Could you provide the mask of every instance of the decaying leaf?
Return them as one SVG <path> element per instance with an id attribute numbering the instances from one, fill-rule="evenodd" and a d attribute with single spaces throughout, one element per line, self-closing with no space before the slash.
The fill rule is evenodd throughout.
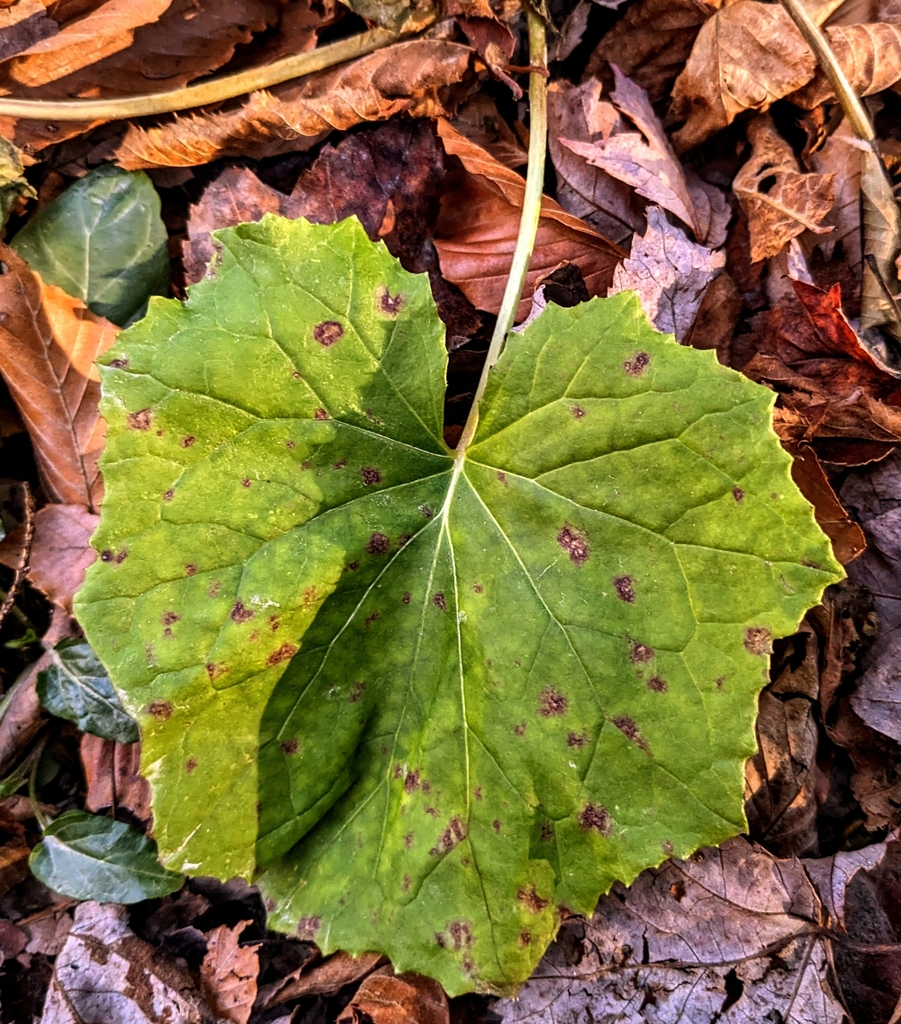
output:
<path id="1" fill-rule="evenodd" d="M 0 12 L 0 60 L 25 50 L 35 43 L 58 32 L 58 24 L 47 14 L 47 4 L 39 0 L 18 0 L 11 5 L 4 4 Z"/>
<path id="2" fill-rule="evenodd" d="M 844 118 L 838 128 L 827 139 L 822 148 L 811 154 L 810 161 L 813 170 L 822 175 L 832 175 L 834 198 L 833 205 L 821 222 L 813 240 L 828 258 L 832 256 L 835 246 L 841 243 L 845 257 L 854 275 L 859 278 L 861 271 L 861 179 L 867 145 L 860 141 Z M 819 231 L 823 227 L 832 227 L 832 231 L 824 234 Z"/>
<path id="3" fill-rule="evenodd" d="M 456 187 L 444 192 L 435 238 L 443 276 L 458 286 L 477 309 L 498 312 L 518 234 L 519 216 L 525 191 L 525 180 L 445 122 L 439 120 L 438 131 L 447 153 L 460 159 L 465 172 Z M 587 227 L 583 221 L 563 210 L 553 199 L 542 197 L 542 213 L 523 297 L 516 315 L 520 321 L 528 315 L 531 294 L 537 280 L 566 260 L 578 265 L 590 295 L 603 294 L 611 282 L 616 261 L 626 255 L 619 247 Z"/>
<path id="4" fill-rule="evenodd" d="M 630 185 L 641 195 L 674 214 L 690 227 L 699 243 L 710 240 L 712 245 L 719 245 L 724 240 L 723 229 L 730 215 L 721 194 L 715 189 L 705 188 L 697 181 L 690 182 L 643 90 L 629 79 L 613 64 L 616 88 L 611 97 L 617 108 L 635 124 L 640 132 L 620 131 L 590 143 L 561 139 L 561 143 L 613 177 Z"/>
<path id="5" fill-rule="evenodd" d="M 680 229 L 670 224 L 660 207 L 650 206 L 647 212 L 647 229 L 643 237 L 635 236 L 630 257 L 617 266 L 609 296 L 628 289 L 637 292 L 646 316 L 663 333 L 673 333 L 678 341 L 683 342 L 693 325 L 708 285 L 725 266 L 725 254 L 691 242 Z"/>
<path id="6" fill-rule="evenodd" d="M 820 234 L 828 233 L 831 227 L 821 225 L 832 207 L 834 199 L 834 178 L 832 174 L 802 173 L 791 148 L 780 135 L 769 115 L 760 115 L 748 124 L 747 133 L 753 148 L 752 155 L 733 180 L 733 189 L 744 209 L 748 219 L 751 243 L 751 261 L 755 262 L 777 255 L 790 240 L 807 230 Z"/>
<path id="7" fill-rule="evenodd" d="M 885 858 L 890 843 L 897 843 L 897 830 L 884 840 L 857 850 L 840 851 L 828 857 L 804 860 L 805 871 L 815 886 L 831 922 L 845 930 L 845 903 L 848 886 L 859 871 L 871 871 L 879 866 Z"/>
<path id="8" fill-rule="evenodd" d="M 64 504 L 52 503 L 44 506 L 36 512 L 34 536 L 30 554 L 28 580 L 53 602 L 71 615 L 74 595 L 83 583 L 85 571 L 96 557 L 96 552 L 90 546 L 90 539 L 99 521 L 99 515 L 80 504 Z"/>
<path id="9" fill-rule="evenodd" d="M 615 64 L 640 87 L 646 91 L 651 102 L 656 103 L 669 94 L 673 83 L 688 59 L 701 26 L 712 16 L 714 5 L 708 5 L 700 0 L 636 0 L 625 8 L 621 17 L 602 38 L 589 61 L 586 71 L 588 75 L 598 75 L 606 62 Z"/>
<path id="10" fill-rule="evenodd" d="M 588 79 L 580 86 L 571 86 L 565 83 L 553 83 L 548 90 L 548 139 L 550 154 L 557 176 L 557 199 L 566 211 L 582 219 L 592 228 L 618 244 L 626 242 L 633 232 L 642 228 L 643 220 L 640 202 L 633 199 L 634 191 L 626 182 L 619 180 L 574 151 L 569 143 L 591 145 L 609 135 L 620 116 L 613 105 L 600 99 L 602 87 L 595 79 Z"/>
<path id="11" fill-rule="evenodd" d="M 830 27 L 826 31 L 827 39 L 853 90 L 859 96 L 871 95 L 892 87 L 901 77 L 901 24 L 877 23 Z M 811 110 L 822 103 L 835 100 L 835 94 L 822 71 L 818 69 L 812 81 L 789 97 L 790 101 Z"/>
<path id="12" fill-rule="evenodd" d="M 510 343 L 489 380 L 474 441 L 457 456 L 442 443 L 446 350 L 426 279 L 405 272 L 351 220 L 325 227 L 270 217 L 220 233 L 217 275 L 195 284 L 185 305 L 159 299 L 104 360 L 109 428 L 103 520 L 94 544 L 114 557 L 96 562 L 77 602 L 79 619 L 142 729 L 144 764 L 153 768 L 155 832 L 167 863 L 200 874 L 255 873 L 271 906 L 270 924 L 332 950 L 386 952 L 398 971 L 428 972 L 450 992 L 507 989 L 528 976 L 557 927 L 562 910 L 590 913 L 601 890 L 670 852 L 681 855 L 742 828 L 742 766 L 753 747 L 752 721 L 772 636 L 787 633 L 841 571 L 788 475 L 789 461 L 770 430 L 773 395 L 705 354 L 680 346 L 651 329 L 630 293 L 565 309 L 552 305 Z"/>
<path id="13" fill-rule="evenodd" d="M 732 122 L 737 115 L 747 109 L 764 111 L 776 100 L 788 95 L 809 81 L 816 70 L 815 58 L 792 20 L 781 5 L 750 0 L 738 0 L 717 11 L 701 28 L 687 63 L 673 88 L 673 114 L 685 124 L 672 136 L 677 152 L 692 148 Z"/>
<path id="14" fill-rule="evenodd" d="M 220 925 L 207 933 L 207 951 L 200 969 L 200 982 L 201 992 L 208 1004 L 223 1018 L 235 1024 L 247 1024 L 252 1011 L 257 992 L 257 978 L 260 968 L 256 946 L 251 944 L 240 945 L 239 939 L 250 921 L 241 921 L 236 926 Z"/>
<path id="15" fill-rule="evenodd" d="M 42 1017 L 43 1024 L 82 1024 L 89 1021 L 135 1024 L 164 1020 L 177 1021 L 181 1024 L 229 1024 L 229 1019 L 216 1014 L 202 999 L 187 968 L 158 954 L 151 945 L 138 938 L 129 928 L 126 908 L 117 905 L 86 902 L 76 907 L 74 924 L 63 949 L 57 958 Z"/>
<path id="16" fill-rule="evenodd" d="M 47 286 L 14 251 L 4 245 L 1 256 L 8 269 L 0 278 L 0 302 L 4 310 L 0 323 L 0 369 L 28 427 L 43 484 L 51 501 L 84 506 L 93 512 L 101 497 L 102 485 L 96 462 L 104 443 L 105 425 L 98 415 L 99 377 L 92 362 L 113 345 L 118 329 L 55 286 Z"/>
<path id="17" fill-rule="evenodd" d="M 754 379 L 764 381 L 777 388 L 781 395 L 774 422 L 782 440 L 793 443 L 811 442 L 823 462 L 858 465 L 885 457 L 901 440 L 901 386 L 897 377 L 885 370 L 863 346 L 842 312 L 838 285 L 827 292 L 801 282 L 793 282 L 800 304 L 786 303 L 753 318 L 755 354 L 742 370 Z"/>
<path id="18" fill-rule="evenodd" d="M 85 809 L 95 814 L 120 813 L 124 810 L 130 814 L 132 820 L 149 829 L 151 825 L 150 790 L 148 782 L 140 773 L 140 743 L 121 743 L 85 733 L 81 739 L 79 752 L 86 785 Z"/>
<path id="19" fill-rule="evenodd" d="M 387 959 L 379 953 L 364 953 L 356 958 L 339 951 L 324 959 L 315 957 L 307 961 L 289 975 L 260 988 L 257 1006 L 264 1010 L 296 998 L 319 995 L 335 995 L 344 987 L 362 981 L 368 974 L 387 963 Z"/>
<path id="20" fill-rule="evenodd" d="M 754 1024 L 776 1017 L 787 1024 L 842 1024 L 846 1016 L 830 987 L 827 950 L 817 933 L 822 911 L 814 888 L 797 859 L 780 860 L 741 837 L 714 849 L 700 851 L 688 861 L 674 860 L 642 874 L 628 890 L 619 885 L 601 899 L 591 921 L 566 923 L 534 978 L 525 985 L 517 998 L 494 1005 L 504 1024 L 549 1024 L 563 1020 L 576 1024 L 607 1020 L 631 1024 L 682 1020 L 697 1024 Z"/>
<path id="21" fill-rule="evenodd" d="M 115 150 L 116 161 L 127 170 L 144 167 L 186 167 L 208 162 L 219 157 L 249 153 L 259 157 L 307 148 L 335 129 L 345 130 L 364 121 L 381 121 L 404 111 L 411 116 L 437 116 L 447 111 L 442 98 L 445 88 L 462 81 L 469 69 L 472 52 L 467 46 L 439 39 L 418 39 L 389 46 L 350 63 L 252 94 L 234 109 L 176 117 L 150 129 L 131 124 Z"/>
<path id="22" fill-rule="evenodd" d="M 351 1001 L 338 1018 L 338 1024 L 360 1024 L 371 1021 L 375 1024 L 449 1024 L 450 1016 L 447 998 L 440 985 L 431 979 L 413 974 L 395 975 L 392 967 L 386 966 L 367 976 Z"/>

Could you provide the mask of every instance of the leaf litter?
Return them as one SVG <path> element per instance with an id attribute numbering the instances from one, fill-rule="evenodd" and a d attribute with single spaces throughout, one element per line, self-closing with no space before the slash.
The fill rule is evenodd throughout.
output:
<path id="1" fill-rule="evenodd" d="M 636 285 L 654 322 L 777 391 L 775 428 L 793 459 L 793 475 L 850 573 L 775 651 L 757 722 L 758 751 L 745 768 L 749 842 L 709 852 L 723 877 L 757 864 L 753 891 L 783 907 L 779 950 L 748 944 L 748 958 L 712 967 L 699 957 L 645 963 L 646 932 L 619 946 L 628 912 L 648 921 L 671 901 L 675 932 L 690 932 L 695 912 L 684 906 L 704 865 L 685 860 L 687 896 L 653 889 L 675 860 L 602 899 L 594 919 L 567 923 L 546 962 L 567 977 L 532 981 L 575 1018 L 610 1004 L 625 1014 L 679 1012 L 690 1019 L 755 1020 L 777 1010 L 788 1019 L 890 1020 L 898 1007 L 901 983 L 889 949 L 901 939 L 896 919 L 901 781 L 894 633 L 898 596 L 895 535 L 898 358 L 891 342 L 858 323 L 865 251 L 878 253 L 877 301 L 901 290 L 889 273 L 899 249 L 890 209 L 860 217 L 860 194 L 874 195 L 872 164 L 813 54 L 780 5 L 743 0 L 723 7 L 684 0 L 633 0 L 613 10 L 572 3 L 551 72 L 549 149 L 542 228 L 519 316 L 609 291 Z M 476 382 L 517 233 L 529 122 L 516 65 L 526 65 L 513 5 L 449 5 L 432 35 L 217 107 L 125 121 L 1 118 L 2 134 L 22 149 L 9 160 L 7 241 L 39 220 L 54 198 L 104 160 L 148 169 L 162 203 L 175 294 L 205 273 L 212 231 L 274 212 L 330 224 L 353 212 L 413 273 L 427 272 L 449 334 L 445 437 L 457 441 Z M 34 683 L 50 657 L 40 650 L 78 632 L 71 601 L 94 554 L 88 543 L 104 486 L 91 460 L 102 431 L 90 355 L 94 333 L 108 331 L 79 300 L 92 298 L 33 263 L 27 274 L 11 252 L 4 287 L 27 286 L 32 313 L 15 321 L 2 371 L 25 420 L 4 411 L 0 427 L 10 478 L 31 481 L 38 506 L 30 526 L 4 508 L 3 574 L 27 565 L 27 581 L 0 624 L 3 657 L 0 751 L 7 774 L 0 812 L 0 923 L 2 1020 L 62 1013 L 63 962 L 88 962 L 84 944 L 62 959 L 73 899 L 53 894 L 23 874 L 24 857 L 40 842 L 39 820 L 77 809 L 142 830 L 153 829 L 137 745 L 95 737 L 41 711 Z M 8 94 L 45 99 L 139 95 L 249 68 L 361 29 L 358 14 L 389 24 L 402 8 L 260 0 L 119 5 L 94 0 L 18 1 L 0 9 L 0 77 Z M 309 938 L 266 933 L 260 898 L 235 882 L 215 890 L 196 879 L 129 922 L 154 960 L 135 958 L 129 970 L 156 990 L 155 970 L 184 998 L 184 1019 L 270 1019 L 273 1012 L 338 1020 L 446 1019 L 448 1008 L 409 975 L 399 979 L 377 959 L 344 966 L 343 953 L 321 960 Z M 872 98 L 878 142 L 895 174 L 898 9 L 893 0 L 849 0 L 814 13 L 855 91 Z M 559 141 L 615 152 L 626 135 L 634 165 L 618 179 Z M 725 949 L 747 919 L 745 906 L 706 923 L 705 938 Z M 449 1001 L 455 1020 L 479 1021 L 491 1004 L 482 996 Z M 590 970 L 598 951 L 611 958 L 607 970 L 580 987 L 569 975 Z M 661 183 L 640 174 L 660 164 L 668 203 L 643 194 Z M 108 266 L 127 271 L 136 259 L 118 249 Z M 563 539 L 577 555 L 584 546 L 571 522 Z M 179 981 L 163 964 L 189 964 L 190 982 Z M 217 969 L 209 941 L 214 934 L 225 946 Z M 21 354 L 37 360 L 33 379 L 22 373 Z M 117 987 L 101 965 L 96 991 Z M 146 295 L 124 291 L 139 315 Z M 34 774 L 36 804 L 25 795 Z"/>

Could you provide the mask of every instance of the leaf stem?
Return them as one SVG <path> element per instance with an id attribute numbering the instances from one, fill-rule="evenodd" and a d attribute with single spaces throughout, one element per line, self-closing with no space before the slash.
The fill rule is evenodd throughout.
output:
<path id="1" fill-rule="evenodd" d="M 486 387 L 489 373 L 498 360 L 506 337 L 512 326 L 525 283 L 540 220 L 544 180 L 547 139 L 547 87 L 546 78 L 547 56 L 546 30 L 543 18 L 526 4 L 528 22 L 530 75 L 529 96 L 530 132 L 526 183 L 517 239 L 501 305 L 473 402 L 457 448 L 458 453 L 462 454 L 472 439 L 478 422 L 479 406 Z"/>
<path id="2" fill-rule="evenodd" d="M 0 116 L 68 121 L 112 120 L 167 113 L 223 101 L 335 66 L 365 55 L 424 29 L 436 19 L 437 10 L 430 8 L 405 22 L 399 31 L 377 28 L 301 54 L 295 54 L 265 66 L 249 69 L 199 84 L 168 91 L 115 99 L 47 101 L 0 97 Z"/>

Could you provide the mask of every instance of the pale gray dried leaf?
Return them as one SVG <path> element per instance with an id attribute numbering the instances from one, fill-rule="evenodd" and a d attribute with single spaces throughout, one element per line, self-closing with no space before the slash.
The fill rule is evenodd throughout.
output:
<path id="1" fill-rule="evenodd" d="M 846 890 L 852 879 L 860 870 L 869 871 L 875 869 L 882 861 L 886 855 L 888 843 L 897 840 L 898 834 L 897 828 L 881 842 L 854 851 L 840 851 L 829 857 L 803 860 L 804 867 L 833 923 L 837 923 L 843 929 L 845 925 L 844 914 Z"/>
<path id="2" fill-rule="evenodd" d="M 670 224 L 660 207 L 650 206 L 647 212 L 647 229 L 644 236 L 634 236 L 630 257 L 617 266 L 609 295 L 631 289 L 638 293 L 644 312 L 660 331 L 674 334 L 681 343 L 693 324 L 707 286 L 725 266 L 725 254 L 691 242 L 682 230 Z"/>
<path id="3" fill-rule="evenodd" d="M 617 130 L 623 131 L 624 127 L 614 106 L 600 98 L 603 87 L 599 81 L 590 78 L 577 87 L 564 82 L 553 83 L 548 90 L 548 139 L 551 158 L 557 175 L 557 199 L 561 206 L 570 213 L 585 220 L 592 228 L 619 244 L 624 243 L 634 231 L 640 230 L 643 220 L 638 202 L 634 200 L 630 185 L 612 176 L 573 149 L 572 142 L 590 145 L 609 137 Z"/>
<path id="4" fill-rule="evenodd" d="M 56 961 L 44 1008 L 42 1024 L 88 1024 L 112 1022 L 119 1024 L 147 1024 L 158 1021 L 176 1021 L 180 1024 L 229 1024 L 227 1018 L 218 1016 L 202 1000 L 187 968 L 163 956 L 150 945 L 137 937 L 128 926 L 126 909 L 120 905 L 86 902 L 76 907 L 74 923 L 64 946 Z"/>
<path id="5" fill-rule="evenodd" d="M 819 247 L 827 258 L 831 258 L 836 245 L 842 243 L 845 258 L 855 276 L 859 276 L 862 256 L 860 199 L 861 181 L 866 145 L 859 140 L 845 119 L 827 139 L 823 147 L 812 154 L 809 161 L 812 169 L 818 173 L 834 175 L 834 188 L 835 196 L 833 207 L 821 223 L 834 227 L 831 234 L 811 237 L 811 241 Z"/>
<path id="6" fill-rule="evenodd" d="M 493 1007 L 505 1024 L 596 1024 L 600 1022 L 622 1024 L 754 1024 L 777 1019 L 784 1024 L 841 1024 L 845 1017 L 829 986 L 824 942 L 814 934 L 821 908 L 817 896 L 798 859 L 780 860 L 742 838 L 735 838 L 718 849 L 704 849 L 687 861 L 669 860 L 661 868 L 645 871 L 628 890 L 617 883 L 609 896 L 602 897 L 591 922 L 568 922 L 517 1000 L 501 1000 Z M 741 994 L 734 1000 L 735 982 L 740 982 Z"/>

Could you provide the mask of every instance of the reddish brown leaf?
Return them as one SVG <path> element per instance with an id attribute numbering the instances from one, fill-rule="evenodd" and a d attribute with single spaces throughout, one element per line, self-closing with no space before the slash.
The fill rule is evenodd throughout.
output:
<path id="1" fill-rule="evenodd" d="M 821 223 L 823 227 L 833 227 L 833 232 L 818 235 L 815 242 L 827 258 L 831 257 L 837 244 L 842 243 L 844 256 L 855 279 L 859 280 L 861 273 L 861 183 L 865 154 L 860 141 L 848 125 L 847 120 L 843 120 L 837 129 L 828 138 L 822 148 L 810 155 L 809 162 L 813 170 L 819 173 L 832 175 L 835 198 L 832 207 Z"/>
<path id="2" fill-rule="evenodd" d="M 140 774 L 140 743 L 123 744 L 86 733 L 81 736 L 80 754 L 87 790 L 85 801 L 86 809 L 97 814 L 124 809 L 128 811 L 136 821 L 149 829 L 152 822 L 149 782 Z"/>
<path id="3" fill-rule="evenodd" d="M 804 496 L 813 506 L 817 522 L 832 542 L 834 555 L 845 566 L 865 551 L 866 541 L 860 525 L 853 521 L 840 503 L 816 454 L 811 447 L 788 443 L 784 446 L 793 455 L 792 478 Z"/>
<path id="4" fill-rule="evenodd" d="M 765 110 L 774 102 L 806 84 L 812 77 L 816 68 L 815 58 L 787 13 L 779 4 L 760 3 L 755 0 L 740 0 L 716 12 L 701 28 L 687 63 L 673 88 L 673 114 L 685 123 L 672 139 L 678 152 L 693 147 L 733 121 L 738 114 L 747 109 Z"/>
<path id="5" fill-rule="evenodd" d="M 520 141 L 499 113 L 494 100 L 485 93 L 479 92 L 462 106 L 453 120 L 453 125 L 456 130 L 489 153 L 507 167 L 514 169 L 527 165 L 527 152 Z M 549 90 L 549 106 L 551 101 L 551 94 Z M 553 83 L 548 89 L 554 90 Z"/>
<path id="6" fill-rule="evenodd" d="M 447 999 L 440 985 L 432 979 L 412 974 L 394 975 L 393 968 L 387 965 L 366 978 L 351 1002 L 338 1018 L 338 1024 L 362 1024 L 370 1021 L 374 1024 L 449 1024 L 450 1017 Z"/>
<path id="7" fill-rule="evenodd" d="M 91 512 L 83 505 L 48 504 L 38 511 L 35 517 L 34 539 L 32 544 L 28 579 L 53 602 L 71 614 L 73 597 L 83 582 L 85 570 L 95 561 L 96 552 L 90 545 L 90 539 L 99 521 L 99 515 Z"/>
<path id="8" fill-rule="evenodd" d="M 0 368 L 30 433 L 42 481 L 50 501 L 85 506 L 93 512 L 102 494 L 102 483 L 96 463 L 103 446 L 106 428 L 98 413 L 99 377 L 92 362 L 113 344 L 119 328 L 90 312 L 80 300 L 74 299 L 55 286 L 46 286 L 17 254 L 4 245 L 1 256 L 9 271 L 0 278 Z"/>
<path id="9" fill-rule="evenodd" d="M 208 1004 L 225 1020 L 238 1024 L 247 1024 L 256 998 L 259 967 L 256 945 L 239 945 L 240 935 L 252 921 L 242 921 L 233 928 L 223 924 L 206 934 L 208 949 L 201 966 L 200 975 L 201 993 Z"/>
<path id="10" fill-rule="evenodd" d="M 308 148 L 334 129 L 345 130 L 361 122 L 384 120 L 403 111 L 414 117 L 437 116 L 446 110 L 445 88 L 461 81 L 468 72 L 472 51 L 467 47 L 440 39 L 419 39 L 390 46 L 348 64 L 249 95 L 236 109 L 203 113 L 171 119 L 152 129 L 131 125 L 114 151 L 118 163 L 127 169 L 169 166 L 194 166 L 223 156 L 248 154 L 259 157 Z"/>
<path id="11" fill-rule="evenodd" d="M 496 313 L 499 309 L 515 246 L 525 187 L 525 180 L 454 129 L 447 121 L 439 120 L 438 131 L 448 154 L 459 158 L 464 168 L 455 187 L 443 194 L 435 241 L 444 277 L 456 284 L 477 308 Z M 549 197 L 542 197 L 542 214 L 524 293 L 517 312 L 518 320 L 527 317 L 536 280 L 566 260 L 579 266 L 590 295 L 603 294 L 610 285 L 616 262 L 626 254 L 609 240 L 589 229 L 581 220 L 567 213 Z"/>
<path id="12" fill-rule="evenodd" d="M 733 188 L 747 215 L 750 229 L 751 261 L 755 262 L 777 255 L 790 240 L 807 229 L 821 235 L 831 229 L 819 226 L 832 208 L 834 197 L 833 174 L 801 173 L 790 146 L 779 134 L 769 115 L 761 115 L 750 122 L 747 131 L 753 149 L 751 157 L 734 179 Z"/>
<path id="13" fill-rule="evenodd" d="M 337 994 L 344 988 L 360 981 L 379 967 L 387 963 L 386 958 L 378 953 L 365 953 L 355 958 L 344 952 L 338 952 L 322 960 L 308 961 L 290 974 L 260 989 L 258 1004 L 262 1010 L 298 998 L 320 995 L 329 996 Z"/>

